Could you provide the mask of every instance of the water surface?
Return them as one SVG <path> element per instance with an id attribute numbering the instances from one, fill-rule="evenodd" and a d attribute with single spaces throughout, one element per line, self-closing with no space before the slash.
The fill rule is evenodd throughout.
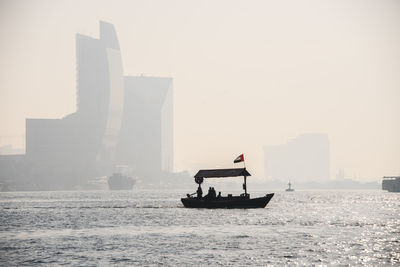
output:
<path id="1" fill-rule="evenodd" d="M 186 192 L 142 192 L 134 191 L 46 192 L 18 192 L 0 193 L 0 264 L 4 266 L 15 265 L 108 265 L 112 264 L 140 266 L 149 265 L 189 266 L 204 265 L 249 265 L 253 266 L 298 264 L 303 265 L 400 265 L 400 194 L 377 191 L 349 192 L 277 192 L 265 209 L 213 210 L 183 208 L 180 199 Z"/>

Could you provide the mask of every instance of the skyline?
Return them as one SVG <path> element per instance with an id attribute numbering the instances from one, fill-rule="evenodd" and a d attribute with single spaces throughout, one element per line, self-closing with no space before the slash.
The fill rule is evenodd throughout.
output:
<path id="1" fill-rule="evenodd" d="M 317 134 L 306 134 L 300 135 L 286 143 L 272 146 L 264 146 L 264 173 L 267 178 L 278 181 L 286 181 L 294 178 L 298 182 L 309 182 L 313 181 L 326 182 L 330 180 L 330 150 L 329 139 L 326 134 Z"/>
<path id="2" fill-rule="evenodd" d="M 171 176 L 178 178 L 173 172 L 173 82 L 171 78 L 132 76 L 124 76 L 122 68 L 122 59 L 116 30 L 112 24 L 100 20 L 99 25 L 100 39 L 76 34 L 77 80 L 77 111 L 58 119 L 26 118 L 26 154 L 20 155 L 0 156 L 0 182 L 7 188 L 13 187 L 18 190 L 52 189 L 53 190 L 81 188 L 90 189 L 98 189 L 98 184 L 91 181 L 98 181 L 100 177 L 108 176 L 121 170 L 126 175 L 138 176 L 142 184 L 148 184 L 152 181 L 165 180 Z"/>
<path id="3" fill-rule="evenodd" d="M 341 169 L 353 179 L 380 180 L 383 175 L 397 175 L 400 171 L 400 108 L 397 103 L 400 98 L 400 53 L 397 48 L 400 44 L 400 20 L 397 15 L 400 10 L 400 4 L 395 2 L 359 1 L 330 1 L 323 3 L 314 2 L 313 8 L 289 0 L 292 9 L 278 2 L 214 2 L 153 1 L 118 2 L 112 5 L 107 2 L 85 2 L 81 8 L 79 2 L 47 1 L 3 1 L 0 5 L 0 35 L 3 40 L 0 51 L 0 146 L 11 144 L 20 148 L 20 141 L 10 140 L 4 136 L 19 136 L 25 132 L 25 118 L 60 118 L 76 110 L 75 33 L 98 37 L 98 20 L 104 20 L 114 24 L 120 41 L 125 75 L 137 75 L 170 77 L 174 78 L 174 131 L 175 171 L 188 170 L 192 173 L 197 168 L 232 166 L 233 158 L 245 152 L 246 164 L 255 176 L 263 177 L 263 147 L 287 142 L 299 134 L 320 132 L 329 135 L 331 147 L 331 178 Z M 280 17 L 274 14 L 274 10 L 284 11 Z"/>

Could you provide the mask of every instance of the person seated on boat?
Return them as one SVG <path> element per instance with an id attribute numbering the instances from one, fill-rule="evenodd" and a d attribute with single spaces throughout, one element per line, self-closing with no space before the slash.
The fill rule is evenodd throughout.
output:
<path id="1" fill-rule="evenodd" d="M 212 194 L 212 187 L 209 187 L 207 195 L 206 195 L 203 197 L 207 199 L 211 198 Z"/>
<path id="2" fill-rule="evenodd" d="M 214 188 L 215 187 L 212 187 L 211 196 L 211 198 L 216 198 L 216 192 Z"/>
<path id="3" fill-rule="evenodd" d="M 197 191 L 196 190 L 197 196 L 197 198 L 202 198 L 202 195 L 203 193 L 200 185 L 199 184 Z"/>
<path id="4" fill-rule="evenodd" d="M 217 198 L 221 198 L 222 196 L 221 195 L 221 191 L 219 191 Z"/>
<path id="5" fill-rule="evenodd" d="M 187 194 L 187 198 L 191 198 L 196 194 L 198 193 L 196 192 L 195 192 L 191 194 Z"/>
<path id="6" fill-rule="evenodd" d="M 216 198 L 216 193 L 214 188 L 213 187 L 209 187 L 208 193 L 204 198 L 208 199 L 212 199 Z"/>

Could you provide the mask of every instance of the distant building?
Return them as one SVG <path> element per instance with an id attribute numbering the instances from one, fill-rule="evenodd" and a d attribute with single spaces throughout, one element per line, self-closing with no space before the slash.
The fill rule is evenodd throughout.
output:
<path id="1" fill-rule="evenodd" d="M 117 165 L 128 165 L 140 177 L 154 177 L 159 178 L 161 173 L 169 173 L 173 171 L 173 87 L 172 78 L 146 77 L 123 77 L 121 53 L 116 33 L 113 25 L 105 22 L 100 22 L 100 39 L 76 34 L 77 80 L 77 111 L 61 119 L 26 119 L 26 155 L 9 157 L 3 155 L 0 159 L 0 166 L 5 166 L 5 170 L 0 170 L 0 180 L 7 180 L 11 177 L 19 177 L 17 183 L 28 184 L 30 189 L 71 189 L 84 186 L 90 177 L 111 175 Z"/>
<path id="2" fill-rule="evenodd" d="M 117 155 L 118 161 L 133 166 L 141 175 L 152 176 L 159 174 L 161 172 L 173 172 L 173 82 L 171 78 L 167 78 L 136 76 L 127 76 L 125 79 L 125 97 L 124 114 L 122 124 L 120 140 Z"/>
<path id="3" fill-rule="evenodd" d="M 8 144 L 10 145 L 0 146 L 0 155 L 14 155 L 22 154 L 26 151 L 24 149 L 20 148 L 14 148 L 12 145 Z"/>
<path id="4" fill-rule="evenodd" d="M 330 179 L 330 152 L 328 136 L 325 134 L 303 134 L 294 139 L 291 140 L 286 144 L 264 147 L 264 168 L 265 176 L 269 179 L 284 181 L 288 181 L 289 180 L 298 182 L 321 181 L 326 181 Z"/>

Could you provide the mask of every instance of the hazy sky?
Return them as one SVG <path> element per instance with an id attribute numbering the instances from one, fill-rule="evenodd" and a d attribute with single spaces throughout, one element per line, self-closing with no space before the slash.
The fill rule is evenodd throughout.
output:
<path id="1" fill-rule="evenodd" d="M 76 110 L 76 79 L 75 34 L 80 33 L 99 38 L 99 19 L 114 24 L 119 38 L 125 75 L 169 76 L 174 78 L 175 146 L 175 169 L 192 171 L 200 167 L 233 167 L 232 160 L 241 153 L 245 153 L 247 166 L 255 176 L 263 176 L 263 146 L 284 143 L 302 133 L 328 133 L 331 147 L 331 178 L 342 168 L 347 177 L 368 180 L 378 180 L 384 175 L 400 175 L 400 1 L 353 1 L 349 0 L 315 1 L 216 1 L 166 1 L 36 1 L 0 0 L 0 145 L 12 144 L 16 147 L 24 147 L 25 118 L 60 118 Z"/>

